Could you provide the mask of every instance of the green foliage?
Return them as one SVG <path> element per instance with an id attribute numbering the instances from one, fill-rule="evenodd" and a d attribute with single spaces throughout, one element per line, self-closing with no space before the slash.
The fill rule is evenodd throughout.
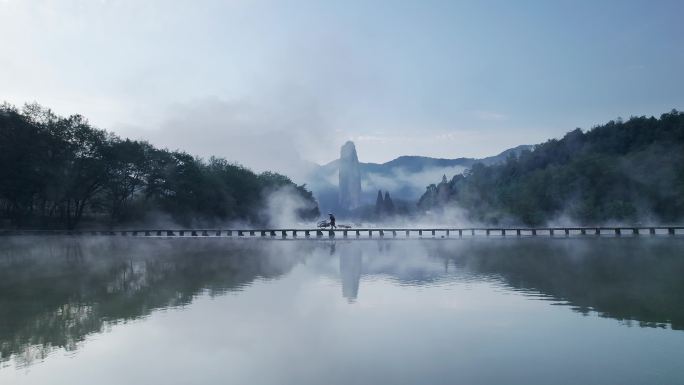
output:
<path id="1" fill-rule="evenodd" d="M 558 218 L 566 218 L 588 225 L 611 221 L 635 223 L 649 221 L 674 222 L 684 219 L 684 113 L 674 110 L 658 118 L 634 117 L 625 122 L 615 121 L 594 128 L 585 133 L 579 129 L 569 132 L 560 140 L 550 140 L 517 157 L 509 157 L 504 164 L 486 166 L 478 163 L 463 175 L 458 175 L 437 185 L 429 185 L 417 205 L 424 210 L 433 210 L 456 204 L 466 209 L 472 219 L 489 224 L 516 223 L 539 225 Z"/>
<path id="2" fill-rule="evenodd" d="M 27 105 L 20 111 L 11 105 L 3 104 L 0 108 L 0 226 L 4 224 L 16 227 L 61 227 L 74 228 L 85 218 L 93 222 L 110 225 L 143 221 L 157 214 L 162 214 L 182 224 L 211 224 L 229 220 L 257 222 L 264 218 L 259 213 L 268 194 L 283 188 L 288 188 L 307 203 L 307 208 L 299 210 L 300 217 L 309 219 L 319 216 L 317 204 L 312 194 L 304 185 L 298 186 L 285 176 L 267 171 L 258 175 L 241 166 L 213 157 L 207 162 L 183 152 L 158 149 L 145 142 L 122 139 L 105 131 L 94 128 L 81 116 L 60 117 L 37 104 Z"/>

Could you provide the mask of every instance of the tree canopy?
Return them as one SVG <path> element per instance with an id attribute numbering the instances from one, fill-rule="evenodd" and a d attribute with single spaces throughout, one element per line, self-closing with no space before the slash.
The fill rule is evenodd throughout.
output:
<path id="1" fill-rule="evenodd" d="M 552 139 L 516 156 L 511 156 L 502 164 L 486 166 L 478 163 L 465 173 L 429 186 L 417 205 L 423 210 L 439 210 L 449 206 L 458 206 L 466 210 L 471 220 L 489 224 L 520 223 L 530 225 L 541 225 L 555 220 L 576 222 L 587 225 L 614 221 L 626 223 L 652 222 L 671 223 L 684 219 L 684 113 L 674 110 L 659 117 L 633 117 L 624 122 L 619 119 L 584 132 L 580 129 L 569 132 L 561 140 Z"/>
<path id="2" fill-rule="evenodd" d="M 244 167 L 221 158 L 213 157 L 206 161 L 184 152 L 156 148 L 147 142 L 124 139 L 106 131 L 92 127 L 84 117 L 77 115 L 62 117 L 37 104 L 29 104 L 20 109 L 4 103 L 0 108 L 0 226 L 25 227 L 59 227 L 74 228 L 84 221 L 99 225 L 113 226 L 127 223 L 166 219 L 185 225 L 200 224 L 208 225 L 233 220 L 257 223 L 264 222 L 263 204 L 269 193 L 287 186 L 307 204 L 296 212 L 300 217 L 309 219 L 319 216 L 318 206 L 311 192 L 303 185 L 296 185 L 286 176 L 271 172 L 257 174 Z"/>

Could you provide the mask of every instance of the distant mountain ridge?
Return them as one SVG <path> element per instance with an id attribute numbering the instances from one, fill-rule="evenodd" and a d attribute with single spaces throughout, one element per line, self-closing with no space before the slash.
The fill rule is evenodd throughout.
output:
<path id="1" fill-rule="evenodd" d="M 461 173 L 475 164 L 480 163 L 487 165 L 502 163 L 510 156 L 518 156 L 524 151 L 533 149 L 534 145 L 521 145 L 506 150 L 496 155 L 479 159 L 462 157 L 452 159 L 410 155 L 401 156 L 384 163 L 359 162 L 362 185 L 361 204 L 373 203 L 378 190 L 389 191 L 394 199 L 409 201 L 416 201 L 425 191 L 426 186 L 445 175 L 450 178 L 454 175 Z M 323 212 L 341 210 L 338 206 L 338 184 L 339 158 L 326 164 L 313 166 L 306 185 L 315 193 Z"/>
<path id="2" fill-rule="evenodd" d="M 513 148 L 508 149 L 496 155 L 483 158 L 468 158 L 464 157 L 458 158 L 437 158 L 413 155 L 403 155 L 384 163 L 360 162 L 361 171 L 373 173 L 386 173 L 390 170 L 400 168 L 410 172 L 419 172 L 428 168 L 439 167 L 449 167 L 462 166 L 468 168 L 477 163 L 482 163 L 486 165 L 496 164 L 505 161 L 508 156 L 512 154 L 517 156 L 524 151 L 533 149 L 535 145 L 520 145 Z M 339 166 L 339 158 L 328 163 L 319 166 L 321 170 L 330 171 L 337 171 Z"/>

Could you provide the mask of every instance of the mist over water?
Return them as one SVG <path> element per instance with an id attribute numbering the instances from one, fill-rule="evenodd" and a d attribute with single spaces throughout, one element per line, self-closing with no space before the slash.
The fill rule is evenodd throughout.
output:
<path id="1" fill-rule="evenodd" d="M 98 0 L 0 0 L 0 201 L 0 385 L 509 385 L 684 385 L 684 53 L 684 1 L 592 1 L 576 2 L 448 1 Z"/>
<path id="2" fill-rule="evenodd" d="M 684 261 L 681 257 L 684 238 L 513 239 L 308 241 L 247 239 L 51 238 L 5 238 L 0 246 L 0 384 L 68 384 L 98 378 L 98 383 L 225 383 L 278 384 L 419 383 L 443 384 L 545 383 L 679 383 L 684 379 L 679 358 L 684 345 Z"/>

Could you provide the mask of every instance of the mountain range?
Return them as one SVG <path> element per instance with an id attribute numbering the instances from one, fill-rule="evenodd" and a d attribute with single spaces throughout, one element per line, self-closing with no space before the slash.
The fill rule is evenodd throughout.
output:
<path id="1" fill-rule="evenodd" d="M 378 190 L 389 191 L 394 199 L 415 202 L 425 192 L 426 186 L 440 180 L 444 174 L 449 178 L 464 171 L 477 163 L 488 165 L 503 163 L 510 155 L 517 156 L 525 150 L 531 150 L 535 147 L 531 145 L 522 145 L 506 150 L 496 155 L 479 159 L 462 157 L 449 159 L 420 156 L 401 156 L 384 163 L 373 163 L 359 162 L 362 189 L 361 204 L 370 204 L 374 202 Z M 326 164 L 314 166 L 306 181 L 307 185 L 313 192 L 319 203 L 322 212 L 335 211 L 340 212 L 339 201 L 338 179 L 339 171 L 339 158 Z"/>

